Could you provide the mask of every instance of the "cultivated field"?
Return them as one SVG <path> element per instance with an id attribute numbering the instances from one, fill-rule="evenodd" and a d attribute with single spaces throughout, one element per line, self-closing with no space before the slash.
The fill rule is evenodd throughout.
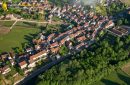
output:
<path id="1" fill-rule="evenodd" d="M 120 1 L 130 6 L 130 0 L 122 0 Z"/>

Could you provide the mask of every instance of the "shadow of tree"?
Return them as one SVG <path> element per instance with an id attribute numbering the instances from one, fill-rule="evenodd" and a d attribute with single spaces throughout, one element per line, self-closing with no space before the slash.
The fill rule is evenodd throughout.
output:
<path id="1" fill-rule="evenodd" d="M 106 85 L 121 85 L 117 83 L 106 79 L 102 79 L 101 81 Z"/>
<path id="2" fill-rule="evenodd" d="M 46 26 L 39 26 L 39 29 L 42 31 L 46 29 Z"/>
<path id="3" fill-rule="evenodd" d="M 31 42 L 33 38 L 33 37 L 29 35 L 25 35 L 24 37 L 25 41 L 26 39 L 30 44 Z"/>
<path id="4" fill-rule="evenodd" d="M 32 45 L 32 39 L 33 41 L 34 37 L 35 39 L 38 34 L 27 34 L 29 35 L 25 35 L 24 37 L 25 41 L 26 39 L 28 43 L 30 45 Z"/>
<path id="5" fill-rule="evenodd" d="M 17 51 L 18 48 L 19 50 L 19 47 L 12 47 L 12 49 L 15 53 L 19 53 Z"/>
<path id="6" fill-rule="evenodd" d="M 125 76 L 119 73 L 117 73 L 118 77 L 123 81 L 127 84 L 125 85 L 130 85 L 130 77 Z"/>

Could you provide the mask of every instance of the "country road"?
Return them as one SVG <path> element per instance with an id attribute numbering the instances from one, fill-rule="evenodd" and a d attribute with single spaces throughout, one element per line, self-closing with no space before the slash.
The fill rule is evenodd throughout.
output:
<path id="1" fill-rule="evenodd" d="M 47 24 L 49 22 L 41 22 L 34 20 L 24 20 L 16 19 L 14 20 L 0 20 L 1 21 L 15 21 L 11 27 L 9 28 L 10 30 L 15 26 L 17 22 L 27 22 L 34 23 L 43 24 Z"/>
<path id="2" fill-rule="evenodd" d="M 45 22 L 41 22 L 34 20 L 23 20 L 18 19 L 14 20 L 0 20 L 1 21 L 18 21 L 25 22 L 38 23 L 49 23 L 47 21 Z"/>
<path id="3" fill-rule="evenodd" d="M 34 20 L 26 20 L 16 19 L 14 20 L 0 20 L 0 21 L 4 21 L 2 22 L 7 21 L 15 21 L 11 27 L 8 29 L 11 29 L 15 26 L 17 22 L 27 22 L 32 23 L 45 24 L 50 24 L 54 25 L 57 24 L 61 24 L 63 22 L 61 21 L 57 22 L 53 21 L 50 23 L 46 21 L 41 21 L 43 22 L 39 21 L 41 22 Z"/>

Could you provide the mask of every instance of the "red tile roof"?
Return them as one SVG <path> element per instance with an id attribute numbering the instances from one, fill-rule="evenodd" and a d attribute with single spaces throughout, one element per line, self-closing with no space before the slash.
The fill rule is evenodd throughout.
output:
<path id="1" fill-rule="evenodd" d="M 81 29 L 80 31 L 78 31 L 75 33 L 74 34 L 75 38 L 76 37 L 82 33 Z"/>
<path id="2" fill-rule="evenodd" d="M 95 14 L 95 16 L 93 16 L 93 19 L 97 19 L 98 18 Z"/>
<path id="3" fill-rule="evenodd" d="M 54 42 L 56 43 L 52 43 L 50 46 L 50 48 L 56 47 L 59 46 L 58 42 Z"/>
<path id="4" fill-rule="evenodd" d="M 40 56 L 48 52 L 45 50 L 42 51 L 34 55 L 30 56 L 30 60 L 32 61 L 36 59 Z"/>
<path id="5" fill-rule="evenodd" d="M 77 31 L 78 30 L 77 27 L 73 27 L 73 29 L 72 27 L 73 31 Z"/>
<path id="6" fill-rule="evenodd" d="M 19 63 L 19 65 L 20 67 L 26 64 L 27 64 L 25 60 Z"/>
<path id="7" fill-rule="evenodd" d="M 60 43 L 62 45 L 65 43 L 66 39 L 67 38 L 65 38 L 61 40 Z"/>
<path id="8" fill-rule="evenodd" d="M 75 49 L 79 49 L 81 46 L 85 45 L 83 41 L 82 43 L 81 43 L 75 47 L 77 48 Z"/>
<path id="9" fill-rule="evenodd" d="M 67 33 L 61 33 L 61 34 L 57 36 L 60 37 L 61 37 L 65 35 Z"/>
<path id="10" fill-rule="evenodd" d="M 58 52 L 60 48 L 58 47 L 54 48 L 52 48 L 50 49 L 52 53 L 57 53 Z"/>
<path id="11" fill-rule="evenodd" d="M 90 25 L 86 22 L 84 25 L 86 27 Z"/>
<path id="12" fill-rule="evenodd" d="M 86 37 L 84 36 L 79 37 L 77 39 L 78 41 L 82 41 L 86 40 Z"/>
<path id="13" fill-rule="evenodd" d="M 55 33 L 49 35 L 47 40 L 49 41 L 53 40 L 52 39 L 55 35 Z"/>

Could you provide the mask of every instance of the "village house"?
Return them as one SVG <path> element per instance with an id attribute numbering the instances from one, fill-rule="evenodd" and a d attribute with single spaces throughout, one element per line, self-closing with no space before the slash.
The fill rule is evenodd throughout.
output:
<path id="1" fill-rule="evenodd" d="M 31 46 L 30 48 L 26 48 L 26 52 L 29 53 L 33 51 L 33 48 Z"/>
<path id="2" fill-rule="evenodd" d="M 29 59 L 29 63 L 28 68 L 32 68 L 36 66 L 36 61 L 30 60 Z"/>
<path id="3" fill-rule="evenodd" d="M 73 49 L 73 46 L 71 45 L 73 45 L 71 41 L 66 41 L 65 44 L 69 49 Z"/>
<path id="4" fill-rule="evenodd" d="M 18 65 L 19 65 L 21 69 L 25 69 L 27 66 L 27 62 L 24 60 L 18 63 Z"/>
<path id="5" fill-rule="evenodd" d="M 42 59 L 46 59 L 47 57 L 46 58 L 47 52 L 48 51 L 44 50 L 36 54 L 29 57 L 29 63 L 28 67 L 31 68 L 36 66 L 36 62 L 40 61 Z"/>
<path id="6" fill-rule="evenodd" d="M 129 33 L 128 30 L 121 26 L 122 27 L 117 27 L 107 30 L 113 34 L 118 36 L 121 37 L 128 34 Z"/>
<path id="7" fill-rule="evenodd" d="M 11 59 L 9 60 L 12 66 L 16 65 L 15 64 L 15 63 L 14 59 Z"/>
<path id="8" fill-rule="evenodd" d="M 1 60 L 3 61 L 7 60 L 10 56 L 8 53 L 2 53 L 0 57 Z"/>
<path id="9" fill-rule="evenodd" d="M 2 73 L 4 75 L 10 72 L 11 70 L 9 66 L 8 65 L 4 65 L 6 66 L 0 68 L 0 73 Z"/>
<path id="10" fill-rule="evenodd" d="M 105 27 L 106 28 L 110 28 L 114 26 L 114 23 L 110 20 Z"/>
<path id="11" fill-rule="evenodd" d="M 50 44 L 50 48 L 58 47 L 59 46 L 58 42 L 53 42 L 55 43 Z"/>
<path id="12" fill-rule="evenodd" d="M 74 34 L 70 34 L 69 36 L 72 40 L 75 36 Z"/>
<path id="13" fill-rule="evenodd" d="M 46 50 L 42 50 L 44 51 L 39 52 L 36 54 L 29 57 L 29 60 L 32 61 L 32 60 L 35 61 L 42 58 L 42 57 L 46 58 L 47 57 L 43 57 L 47 55 L 47 51 Z"/>
<path id="14" fill-rule="evenodd" d="M 37 50 L 37 51 L 41 49 L 41 46 L 39 45 L 35 45 L 35 50 Z"/>
<path id="15" fill-rule="evenodd" d="M 54 48 L 52 48 L 50 49 L 51 53 L 55 53 L 53 54 L 59 53 L 57 52 L 61 49 L 58 47 Z"/>
<path id="16" fill-rule="evenodd" d="M 81 30 L 79 31 L 78 31 L 75 33 L 74 34 L 75 37 L 79 36 L 82 32 Z"/>
<path id="17" fill-rule="evenodd" d="M 47 39 L 47 41 L 52 41 L 55 36 L 55 33 L 53 33 L 49 35 Z"/>
<path id="18" fill-rule="evenodd" d="M 109 29 L 108 31 L 111 33 L 120 37 L 123 35 L 121 32 L 115 29 Z"/>
<path id="19" fill-rule="evenodd" d="M 79 49 L 84 45 L 86 44 L 83 42 L 79 44 L 76 46 L 77 51 Z"/>
<path id="20" fill-rule="evenodd" d="M 115 29 L 123 33 L 123 35 L 127 35 L 128 34 L 128 30 L 127 30 L 123 27 L 117 27 L 117 29 Z"/>
<path id="21" fill-rule="evenodd" d="M 87 39 L 85 36 L 80 36 L 82 37 L 78 37 L 77 40 L 79 42 L 81 42 Z"/>
<path id="22" fill-rule="evenodd" d="M 61 46 L 65 43 L 66 39 L 65 38 L 60 41 L 60 46 Z"/>

